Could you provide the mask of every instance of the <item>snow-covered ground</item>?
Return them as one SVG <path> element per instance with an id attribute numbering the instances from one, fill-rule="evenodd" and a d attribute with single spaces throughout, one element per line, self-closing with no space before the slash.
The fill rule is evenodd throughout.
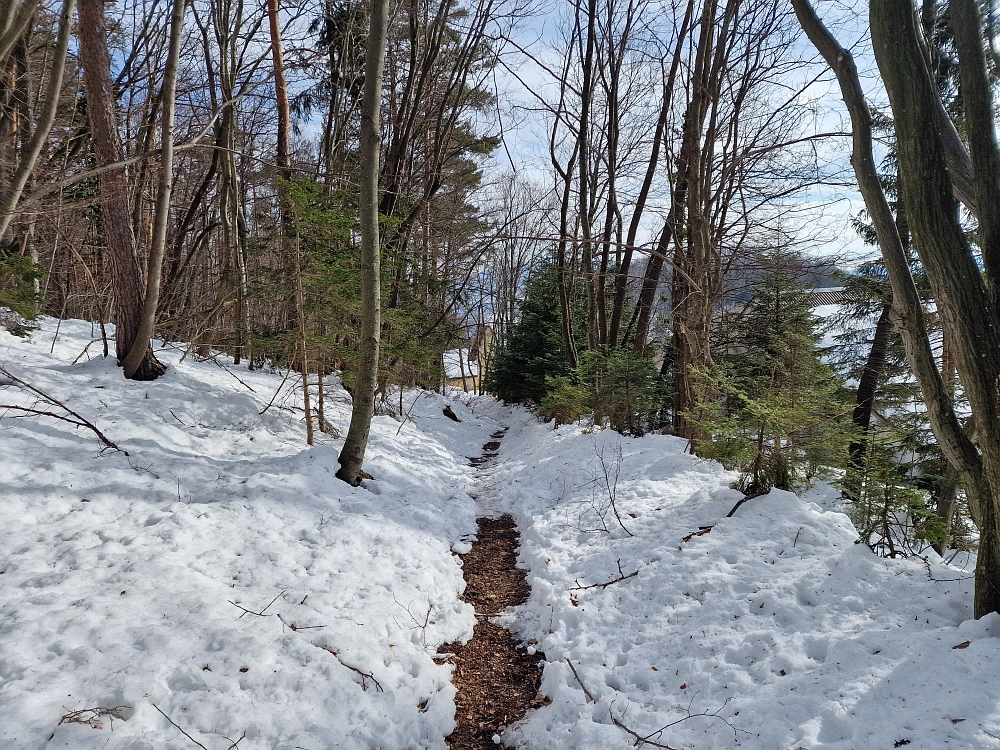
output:
<path id="1" fill-rule="evenodd" d="M 0 332 L 0 364 L 92 420 L 128 454 L 104 450 L 92 433 L 49 418 L 0 418 L 0 749 L 192 748 L 256 750 L 443 749 L 454 718 L 449 665 L 434 664 L 436 645 L 471 636 L 474 614 L 457 596 L 463 587 L 459 557 L 481 511 L 514 513 L 533 597 L 508 621 L 547 660 L 542 687 L 553 702 L 504 732 L 504 742 L 535 750 L 633 747 L 637 735 L 673 749 L 1000 748 L 1000 616 L 971 621 L 971 573 L 933 561 L 878 559 L 859 544 L 832 491 L 816 490 L 802 499 L 781 491 L 750 501 L 725 518 L 741 495 L 727 488 L 733 475 L 684 453 L 684 442 L 655 434 L 636 440 L 570 425 L 556 430 L 483 397 L 407 393 L 410 419 L 376 418 L 366 469 L 377 478 L 353 489 L 333 478 L 339 441 L 325 435 L 307 448 L 297 385 L 281 375 L 180 358 L 183 350 L 158 350 L 170 372 L 155 383 L 127 383 L 110 360 L 77 358 L 92 336 L 90 323 L 64 321 L 52 354 L 53 320 L 26 343 Z M 498 458 L 477 474 L 466 462 L 499 426 L 510 426 Z M 327 418 L 344 431 L 350 414 L 347 394 L 331 387 Z M 455 424 L 441 413 L 448 403 L 464 421 Z M 121 717 L 74 712 L 114 708 Z M 0 389 L 0 404 L 18 396 Z"/>
<path id="2" fill-rule="evenodd" d="M 862 750 L 901 747 L 933 749 L 1000 747 L 1000 615 L 971 621 L 972 573 L 936 561 L 880 559 L 859 543 L 849 518 L 836 510 L 836 493 L 827 486 L 802 497 L 779 491 L 748 501 L 726 518 L 742 495 L 728 487 L 734 475 L 685 453 L 683 440 L 654 434 L 636 440 L 568 425 L 556 430 L 521 417 L 508 434 L 493 478 L 522 529 L 522 560 L 534 592 L 518 625 L 523 638 L 536 640 L 548 660 L 541 689 L 554 700 L 505 737 L 521 748 L 625 749 L 636 745 L 636 735 L 673 748 L 718 748 Z M 633 575 L 603 588 L 577 588 Z M 609 486 L 623 524 L 615 519 Z M 597 701 L 588 700 L 580 681 Z"/>
<path id="3" fill-rule="evenodd" d="M 471 637 L 474 611 L 456 597 L 463 587 L 460 562 L 450 548 L 475 529 L 476 507 L 467 492 L 473 471 L 466 463 L 496 427 L 451 400 L 463 423 L 445 418 L 441 396 L 407 394 L 410 421 L 376 418 L 366 468 L 377 480 L 355 490 L 334 478 L 339 442 L 320 434 L 323 444 L 307 448 L 298 385 L 290 378 L 270 410 L 260 415 L 281 385 L 282 376 L 181 359 L 182 350 L 157 350 L 170 369 L 165 377 L 152 383 L 127 382 L 110 358 L 71 364 L 92 337 L 91 324 L 65 320 L 50 356 L 55 321 L 46 321 L 28 344 L 0 332 L 0 364 L 93 421 L 128 454 L 105 451 L 93 433 L 50 419 L 18 419 L 8 412 L 0 421 L 0 748 L 195 748 L 164 716 L 211 750 L 226 748 L 245 734 L 238 748 L 442 748 L 455 713 L 449 666 L 437 666 L 431 658 L 438 643 Z M 59 719 L 81 709 L 121 707 L 115 717 L 94 717 L 101 730 Z M 327 418 L 346 432 L 350 403 L 339 387 L 327 403 Z M 18 397 L 13 389 L 0 390 L 0 404 Z M 371 674 L 381 686 L 351 670 Z"/>

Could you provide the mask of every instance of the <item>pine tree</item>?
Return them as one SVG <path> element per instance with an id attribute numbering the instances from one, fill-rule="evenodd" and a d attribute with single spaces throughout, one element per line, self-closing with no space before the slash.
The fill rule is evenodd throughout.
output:
<path id="1" fill-rule="evenodd" d="M 520 304 L 520 318 L 513 330 L 510 340 L 496 352 L 486 382 L 486 389 L 508 402 L 541 404 L 552 385 L 547 380 L 567 377 L 566 385 L 574 385 L 574 373 L 564 348 L 561 330 L 560 307 L 555 264 L 550 260 L 536 268 L 527 281 L 524 301 Z M 583 300 L 577 300 L 577 308 L 582 307 Z M 585 341 L 577 344 L 582 347 Z"/>
<path id="2" fill-rule="evenodd" d="M 809 481 L 825 468 L 843 465 L 852 431 L 850 421 L 851 406 L 831 367 L 822 361 L 817 319 L 811 314 L 809 294 L 797 284 L 791 258 L 775 258 L 774 268 L 754 287 L 751 301 L 733 323 L 730 334 L 734 343 L 717 355 L 716 369 L 695 373 L 699 388 L 703 390 L 705 408 L 688 417 L 701 425 L 709 436 L 697 446 L 699 455 L 718 459 L 729 468 L 741 470 L 738 488 L 749 494 L 765 492 L 771 488 L 789 489 Z"/>

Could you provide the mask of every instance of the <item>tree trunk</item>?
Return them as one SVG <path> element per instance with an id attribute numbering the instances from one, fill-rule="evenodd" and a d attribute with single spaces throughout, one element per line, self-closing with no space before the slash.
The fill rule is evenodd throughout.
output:
<path id="1" fill-rule="evenodd" d="M 290 110 L 284 66 L 283 49 L 281 39 L 278 12 L 278 0 L 267 0 L 267 8 L 277 110 L 277 134 L 276 161 L 279 177 L 286 180 L 291 179 L 290 142 Z"/>
<path id="2" fill-rule="evenodd" d="M 295 262 L 288 270 L 295 275 L 296 285 L 300 298 L 302 286 L 302 260 L 297 228 L 292 244 L 295 215 L 287 193 L 287 187 L 281 182 L 292 180 L 290 145 L 290 111 L 284 63 L 283 49 L 280 30 L 278 0 L 267 0 L 267 12 L 274 78 L 277 118 L 276 147 L 276 160 L 278 183 L 276 190 L 279 197 L 280 211 L 279 233 L 281 244 L 281 256 L 286 262 L 294 256 Z M 305 317 L 302 301 L 299 299 L 297 316 L 302 344 L 303 367 L 306 368 L 306 338 Z M 308 408 L 308 389 L 305 391 L 308 444 L 312 446 L 312 435 L 311 420 Z"/>
<path id="3" fill-rule="evenodd" d="M 598 350 L 598 305 L 603 304 L 603 300 L 598 300 L 593 254 L 591 210 L 590 143 L 590 117 L 594 91 L 594 49 L 596 42 L 596 0 L 588 0 L 586 7 L 586 42 L 582 65 L 581 110 L 578 135 L 579 151 L 579 221 L 582 235 L 581 262 L 587 301 L 587 331 L 588 349 Z M 579 14 L 582 2 L 576 7 Z"/>
<path id="4" fill-rule="evenodd" d="M 950 6 L 952 23 L 960 59 L 961 92 L 964 106 L 972 161 L 979 223 L 978 238 L 994 307 L 1000 305 L 1000 154 L 996 139 L 991 91 L 984 48 L 979 8 L 975 0 L 951 0 Z"/>
<path id="5" fill-rule="evenodd" d="M 69 41 L 72 29 L 72 17 L 75 0 L 64 0 L 61 13 L 52 66 L 46 88 L 45 101 L 34 130 L 21 152 L 19 161 L 10 182 L 10 186 L 4 191 L 0 200 L 0 237 L 4 237 L 15 215 L 16 208 L 37 160 L 47 143 L 47 138 L 56 117 L 67 57 Z M 12 27 L 20 32 L 28 21 L 20 17 L 23 8 L 18 8 L 18 15 Z M 29 21 L 32 16 L 35 3 L 28 3 L 33 11 L 26 14 Z"/>
<path id="6" fill-rule="evenodd" d="M 144 361 L 154 332 L 167 230 L 170 217 L 170 204 L 173 182 L 174 126 L 177 76 L 186 5 L 185 0 L 173 0 L 168 54 L 165 67 L 161 98 L 162 102 L 160 175 L 153 224 L 152 240 L 148 255 L 145 291 L 138 328 L 134 341 L 123 363 L 125 378 L 134 378 Z"/>
<path id="7" fill-rule="evenodd" d="M 678 34 L 669 72 L 664 87 L 660 113 L 654 132 L 650 156 L 642 185 L 638 194 L 626 238 L 622 262 L 615 283 L 615 290 L 608 342 L 611 349 L 626 344 L 624 340 L 619 341 L 623 312 L 627 295 L 628 277 L 635 243 L 639 227 L 658 164 L 665 131 L 668 123 L 677 73 L 682 57 L 683 48 L 691 23 L 694 7 L 694 0 L 688 0 L 682 24 Z M 662 272 L 662 259 L 660 259 L 660 269 Z M 650 263 L 655 262 L 651 256 Z M 660 276 L 657 272 L 657 283 Z"/>
<path id="8" fill-rule="evenodd" d="M 0 4 L 0 61 L 6 60 L 10 54 L 18 40 L 28 27 L 34 16 L 39 0 L 31 0 L 22 3 L 17 0 L 3 0 Z M 72 17 L 72 3 L 68 2 L 64 4 L 62 17 L 66 17 L 66 8 L 70 11 L 68 17 Z"/>
<path id="9" fill-rule="evenodd" d="M 389 11 L 388 0 L 373 0 L 365 59 L 365 72 L 359 157 L 362 168 L 360 191 L 362 313 L 361 320 L 359 369 L 356 389 L 353 395 L 352 416 L 347 436 L 339 458 L 340 468 L 335 476 L 356 487 L 361 482 L 361 472 L 370 431 L 378 373 L 381 320 L 380 309 L 380 250 L 378 216 L 378 193 L 380 134 L 380 108 Z"/>
<path id="10" fill-rule="evenodd" d="M 874 161 L 871 114 L 862 90 L 852 55 L 839 44 L 822 23 L 807 0 L 792 0 L 793 7 L 805 32 L 837 76 L 843 98 L 852 120 L 853 138 L 852 163 L 862 196 L 869 212 L 886 265 L 893 295 L 892 316 L 903 341 L 906 356 L 921 389 L 934 435 L 949 464 L 954 468 L 966 490 L 974 520 L 981 523 L 980 508 L 991 505 L 993 495 L 984 475 L 982 460 L 970 437 L 964 432 L 955 414 L 949 392 L 940 375 L 929 343 L 919 295 L 913 280 L 900 232 L 880 183 Z M 993 589 L 993 582 L 977 580 L 977 591 Z M 980 559 L 984 572 L 994 556 Z M 909 214 L 911 207 L 905 195 L 903 201 Z"/>
<path id="11" fill-rule="evenodd" d="M 99 194 L 105 235 L 114 281 L 116 337 L 116 352 L 119 362 L 123 362 L 136 341 L 142 312 L 143 284 L 136 252 L 128 203 L 129 188 L 124 169 L 102 172 L 99 178 Z M 83 68 L 91 136 L 97 168 L 122 161 L 123 152 L 118 130 L 109 51 L 107 44 L 108 33 L 103 0 L 82 0 L 79 4 L 79 53 Z M 130 377 L 136 380 L 152 380 L 164 373 L 165 369 L 147 345 L 142 358 Z"/>
<path id="12" fill-rule="evenodd" d="M 891 302 L 885 304 L 877 323 L 868 356 L 859 383 L 856 396 L 856 406 L 852 415 L 852 421 L 860 433 L 859 437 L 852 441 L 849 446 L 849 470 L 854 471 L 859 478 L 863 473 L 870 435 L 869 430 L 877 388 L 884 371 L 888 346 L 893 327 Z M 853 486 L 853 477 L 849 475 L 845 492 L 851 499 L 856 500 L 860 495 L 860 487 Z"/>
<path id="13" fill-rule="evenodd" d="M 953 347 L 956 367 L 967 394 L 976 423 L 985 477 L 993 494 L 979 505 L 980 552 L 976 572 L 975 615 L 979 617 L 1000 609 L 1000 532 L 994 498 L 1000 496 L 1000 412 L 995 385 L 1000 377 L 1000 322 L 958 219 L 942 138 L 934 124 L 934 112 L 941 105 L 924 58 L 911 0 L 871 0 L 870 17 L 875 55 L 888 93 L 894 117 L 902 191 L 915 244 L 935 294 L 945 334 Z M 997 175 L 984 175 L 977 169 L 981 182 Z"/>

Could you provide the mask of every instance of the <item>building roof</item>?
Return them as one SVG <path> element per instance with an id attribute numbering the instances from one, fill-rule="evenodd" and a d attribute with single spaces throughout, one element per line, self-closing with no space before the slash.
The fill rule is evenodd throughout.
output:
<path id="1" fill-rule="evenodd" d="M 832 305 L 841 304 L 843 300 L 843 287 L 835 288 L 819 288 L 811 291 L 811 300 L 813 308 L 823 305 Z"/>

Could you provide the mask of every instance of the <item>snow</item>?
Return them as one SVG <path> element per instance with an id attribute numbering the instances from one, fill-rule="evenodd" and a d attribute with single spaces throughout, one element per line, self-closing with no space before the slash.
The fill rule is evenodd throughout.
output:
<path id="1" fill-rule="evenodd" d="M 446 378 L 451 379 L 456 379 L 478 377 L 479 373 L 478 361 L 470 360 L 470 349 L 457 349 L 445 351 L 443 357 Z"/>
<path id="2" fill-rule="evenodd" d="M 210 362 L 180 361 L 182 350 L 157 350 L 171 369 L 155 383 L 126 382 L 111 360 L 95 359 L 70 365 L 91 338 L 90 324 L 64 320 L 53 356 L 48 354 L 54 326 L 49 320 L 28 344 L 0 333 L 0 363 L 93 421 L 128 454 L 104 452 L 93 434 L 55 421 L 4 418 L 0 424 L 3 521 L 0 538 L 0 748 L 176 748 L 187 742 L 157 709 L 209 748 L 225 747 L 245 733 L 239 748 L 444 748 L 454 715 L 450 668 L 433 663 L 437 644 L 471 637 L 473 610 L 456 597 L 464 587 L 459 560 L 449 548 L 475 529 L 476 507 L 467 492 L 472 471 L 463 457 L 469 445 L 477 449 L 495 427 L 441 396 L 421 393 L 405 425 L 389 417 L 375 418 L 366 469 L 378 479 L 354 489 L 335 479 L 338 440 L 307 449 L 297 386 L 290 378 L 273 409 L 259 415 L 281 384 L 281 374 L 228 370 Z M 125 721 L 103 721 L 104 732 L 59 720 L 72 710 L 117 706 Z M 346 432 L 349 398 L 339 387 L 328 404 L 328 418 Z M 441 413 L 448 402 L 464 421 L 456 424 Z M 362 678 L 343 664 L 374 675 L 383 690 Z"/>
<path id="3" fill-rule="evenodd" d="M 568 425 L 554 430 L 522 417 L 507 435 L 495 475 L 507 509 L 513 512 L 522 531 L 522 564 L 528 568 L 532 594 L 519 621 L 520 636 L 537 640 L 547 662 L 541 689 L 554 701 L 508 731 L 504 741 L 522 748 L 628 748 L 636 742 L 612 718 L 644 737 L 677 748 L 954 748 L 1000 748 L 1000 689 L 994 668 L 1000 656 L 1000 615 L 971 621 L 972 574 L 934 561 L 881 559 L 856 542 L 857 534 L 846 515 L 780 490 L 744 503 L 730 519 L 725 517 L 742 496 L 728 487 L 734 475 L 685 453 L 683 440 L 652 434 L 636 440 Z M 806 495 L 836 508 L 835 493 L 823 486 Z M 609 507 L 607 487 L 612 490 L 628 536 Z M 571 589 L 606 582 L 637 571 L 637 575 L 604 588 Z M 570 668 L 570 661 L 597 702 L 591 704 Z M 709 525 L 709 532 L 683 539 Z M 681 720 L 660 734 L 655 730 Z"/>
<path id="4" fill-rule="evenodd" d="M 298 383 L 279 374 L 183 358 L 182 347 L 156 350 L 171 369 L 154 383 L 127 382 L 111 361 L 78 356 L 93 336 L 90 323 L 64 321 L 51 354 L 55 322 L 48 319 L 28 343 L 0 332 L 0 363 L 92 420 L 128 454 L 103 450 L 94 434 L 54 420 L 0 416 L 0 690 L 0 748 L 158 749 L 196 747 L 181 731 L 211 750 L 321 748 L 443 749 L 455 714 L 449 666 L 432 660 L 438 644 L 471 637 L 474 614 L 458 597 L 463 588 L 459 553 L 468 550 L 477 514 L 512 512 L 521 530 L 520 564 L 529 570 L 530 600 L 502 618 L 546 662 L 541 691 L 553 700 L 495 737 L 506 745 L 541 750 L 633 748 L 638 735 L 678 749 L 1000 748 L 1000 615 L 971 621 L 972 573 L 934 559 L 881 560 L 860 544 L 835 490 L 821 485 L 799 497 L 779 490 L 747 502 L 726 518 L 742 495 L 728 487 L 734 475 L 686 453 L 684 440 L 658 434 L 633 439 L 579 425 L 551 428 L 528 413 L 460 392 L 404 394 L 409 419 L 375 418 L 366 469 L 377 478 L 353 489 L 333 478 L 340 440 L 321 433 L 314 448 L 306 447 Z M 509 426 L 497 458 L 477 472 L 466 464 L 492 432 Z M 349 420 L 349 396 L 334 383 L 328 392 L 327 418 L 343 433 Z M 121 717 L 97 716 L 101 728 L 59 720 L 73 711 L 116 706 Z M 441 413 L 448 403 L 463 421 L 455 423 Z"/>

